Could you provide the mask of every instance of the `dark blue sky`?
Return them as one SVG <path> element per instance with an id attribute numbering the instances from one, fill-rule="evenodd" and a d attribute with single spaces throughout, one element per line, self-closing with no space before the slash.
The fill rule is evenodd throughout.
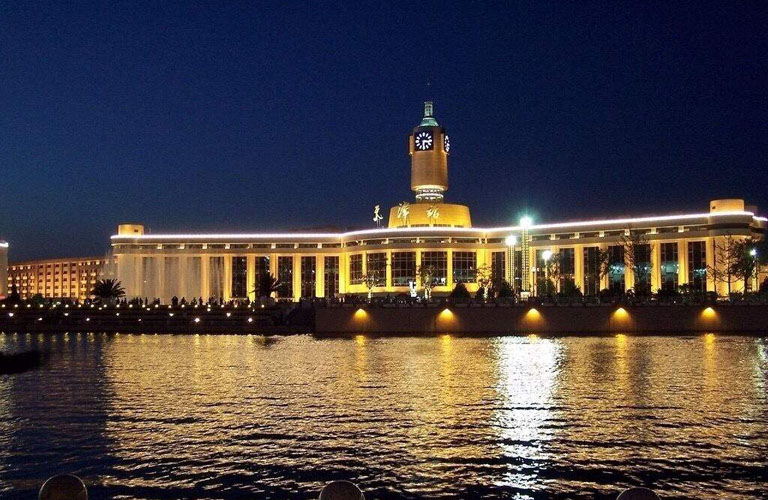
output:
<path id="1" fill-rule="evenodd" d="M 764 2 L 549 2 L 540 1 L 492 3 L 464 2 L 316 2 L 290 5 L 284 2 L 136 3 L 2 2 L 0 12 L 0 237 L 11 242 L 11 259 L 103 254 L 118 222 L 138 220 L 159 231 L 252 231 L 330 225 L 345 227 L 370 225 L 373 204 L 389 206 L 410 198 L 406 135 L 421 117 L 423 99 L 434 98 L 437 118 L 452 138 L 449 201 L 470 204 L 475 225 L 512 224 L 526 210 L 542 221 L 706 209 L 709 198 L 742 197 L 767 208 L 768 154 L 768 16 Z"/>

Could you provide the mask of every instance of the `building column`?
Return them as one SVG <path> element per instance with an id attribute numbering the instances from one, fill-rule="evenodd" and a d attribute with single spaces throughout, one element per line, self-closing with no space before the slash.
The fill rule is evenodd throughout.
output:
<path id="1" fill-rule="evenodd" d="M 651 246 L 651 291 L 654 292 L 661 288 L 661 255 L 660 253 L 661 241 L 650 242 Z"/>
<path id="2" fill-rule="evenodd" d="M 450 249 L 446 251 L 447 259 L 447 268 L 446 285 L 449 291 L 453 290 L 454 285 L 453 274 L 453 264 L 452 259 L 453 251 L 454 250 Z"/>
<path id="3" fill-rule="evenodd" d="M 201 261 L 200 272 L 200 278 L 201 288 L 200 292 L 204 302 L 210 298 L 211 293 L 210 280 L 210 256 L 205 254 L 200 256 Z"/>
<path id="4" fill-rule="evenodd" d="M 706 262 L 709 269 L 714 268 L 716 263 L 715 260 L 715 237 L 709 237 L 705 239 Z M 714 279 L 714 277 L 708 270 L 706 279 L 707 281 L 707 291 L 713 291 L 717 292 L 717 284 Z"/>
<path id="5" fill-rule="evenodd" d="M 339 294 L 346 294 L 348 289 L 348 280 L 349 276 L 348 269 L 348 265 L 349 255 L 345 253 L 341 253 L 339 256 Z"/>
<path id="6" fill-rule="evenodd" d="M 385 287 L 388 291 L 393 285 L 392 280 L 392 251 L 387 249 L 386 256 L 386 264 L 385 268 L 386 270 L 386 278 Z"/>
<path id="7" fill-rule="evenodd" d="M 583 255 L 584 249 L 583 245 L 576 245 L 574 248 L 574 280 L 578 288 L 585 294 L 584 264 Z"/>
<path id="8" fill-rule="evenodd" d="M 256 266 L 255 262 L 256 257 L 255 254 L 249 254 L 246 256 L 247 262 L 247 296 L 251 302 L 257 299 L 256 294 Z"/>
<path id="9" fill-rule="evenodd" d="M 296 303 L 301 297 L 301 287 L 302 283 L 301 276 L 301 254 L 292 254 L 293 270 L 293 299 Z"/>
<path id="10" fill-rule="evenodd" d="M 166 295 L 165 270 L 165 259 L 162 254 L 158 254 L 153 257 L 154 267 L 154 272 L 155 276 L 153 278 L 156 284 L 155 292 L 161 303 L 170 303 L 170 297 Z"/>
<path id="11" fill-rule="evenodd" d="M 232 260 L 234 256 L 228 254 L 224 256 L 224 267 L 223 272 L 224 276 L 223 293 L 224 300 L 227 301 L 232 298 L 232 276 L 233 272 L 232 267 Z"/>
<path id="12" fill-rule="evenodd" d="M 421 253 L 422 253 L 420 249 L 415 249 L 415 253 L 416 277 L 416 287 L 418 290 L 419 286 L 423 286 L 423 282 L 422 284 L 419 275 L 419 270 L 421 266 Z"/>
<path id="13" fill-rule="evenodd" d="M 688 284 L 688 277 L 687 254 L 687 246 L 685 240 L 677 240 L 678 250 L 678 262 L 679 266 L 678 273 L 678 285 Z"/>
<path id="14" fill-rule="evenodd" d="M 278 278 L 277 274 L 279 273 L 277 272 L 278 266 L 278 256 L 276 253 L 272 253 L 268 255 L 269 259 L 269 273 L 273 275 L 276 279 Z"/>
<path id="15" fill-rule="evenodd" d="M 316 297 L 325 297 L 325 287 L 324 283 L 325 279 L 325 275 L 324 271 L 325 265 L 325 260 L 324 255 L 316 255 L 315 258 L 315 265 L 316 273 L 315 277 L 316 281 L 315 293 Z"/>

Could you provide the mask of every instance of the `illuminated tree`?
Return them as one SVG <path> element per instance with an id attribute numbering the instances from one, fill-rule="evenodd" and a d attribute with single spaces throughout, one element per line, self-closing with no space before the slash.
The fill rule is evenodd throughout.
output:
<path id="1" fill-rule="evenodd" d="M 478 267 L 476 271 L 477 281 L 482 290 L 482 299 L 487 300 L 490 288 L 493 282 L 493 276 L 491 266 L 485 264 Z"/>
<path id="2" fill-rule="evenodd" d="M 734 251 L 736 258 L 731 270 L 731 273 L 739 280 L 743 280 L 744 284 L 744 290 L 746 291 L 749 281 L 754 278 L 760 262 L 760 253 L 757 247 L 758 245 L 750 239 L 742 240 L 736 242 Z"/>
<path id="3" fill-rule="evenodd" d="M 651 291 L 651 273 L 652 263 L 650 245 L 647 235 L 630 229 L 628 234 L 621 235 L 621 243 L 624 249 L 624 258 L 626 263 L 633 275 L 634 285 L 634 290 L 636 295 L 649 295 Z"/>
<path id="4" fill-rule="evenodd" d="M 432 290 L 437 284 L 437 270 L 435 266 L 430 265 L 426 266 L 419 266 L 417 273 L 421 282 L 421 284 L 424 288 L 424 297 L 427 301 L 431 300 L 432 294 Z"/>
<path id="5" fill-rule="evenodd" d="M 362 276 L 362 281 L 365 285 L 368 290 L 368 294 L 367 296 L 369 302 L 372 298 L 372 294 L 373 288 L 377 286 L 379 279 L 379 273 L 376 271 L 370 271 Z"/>
<path id="6" fill-rule="evenodd" d="M 725 283 L 727 286 L 727 292 L 730 297 L 732 291 L 731 284 L 738 279 L 734 272 L 738 266 L 739 255 L 742 250 L 738 240 L 729 233 L 723 237 L 721 241 L 715 241 L 714 250 L 715 266 L 707 266 L 707 271 L 713 278 L 717 282 Z"/>

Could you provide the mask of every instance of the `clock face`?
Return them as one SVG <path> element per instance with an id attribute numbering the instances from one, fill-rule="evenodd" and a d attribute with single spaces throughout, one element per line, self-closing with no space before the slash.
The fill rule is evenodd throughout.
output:
<path id="1" fill-rule="evenodd" d="M 450 151 L 450 144 L 449 137 L 450 136 L 446 135 L 444 137 L 444 150 L 446 153 Z"/>
<path id="2" fill-rule="evenodd" d="M 420 131 L 422 132 L 417 132 L 414 138 L 414 142 L 416 149 L 423 151 L 433 149 L 433 136 L 431 132 L 427 131 Z"/>

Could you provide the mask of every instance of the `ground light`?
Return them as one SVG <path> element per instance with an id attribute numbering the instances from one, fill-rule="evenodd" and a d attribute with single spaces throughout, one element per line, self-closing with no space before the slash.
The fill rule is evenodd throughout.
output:
<path id="1" fill-rule="evenodd" d="M 527 312 L 525 316 L 527 320 L 534 321 L 539 321 L 541 318 L 541 314 L 536 308 L 532 308 L 527 311 Z"/>

